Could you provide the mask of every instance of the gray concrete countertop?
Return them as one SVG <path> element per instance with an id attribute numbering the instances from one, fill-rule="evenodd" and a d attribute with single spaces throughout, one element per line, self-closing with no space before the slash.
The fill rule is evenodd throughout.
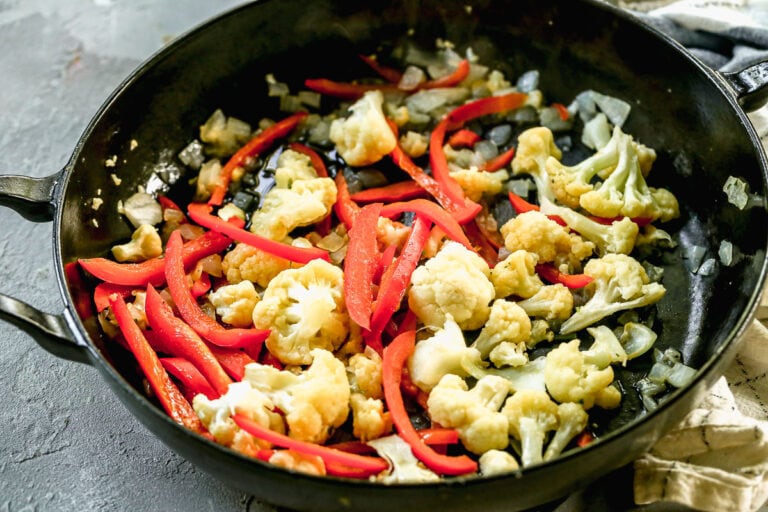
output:
<path id="1" fill-rule="evenodd" d="M 119 403 L 94 368 L 54 357 L 40 348 L 30 337 L 7 323 L 0 322 L 0 425 L 0 512 L 181 511 L 218 511 L 275 512 L 273 508 L 214 479 L 171 451 L 151 434 Z M 0 8 L 0 173 L 42 177 L 54 174 L 64 166 L 87 123 L 114 88 L 145 59 L 170 40 L 212 16 L 244 2 L 240 0 L 185 0 L 181 2 L 146 0 L 2 0 Z M 8 208 L 0 208 L 0 293 L 11 295 L 54 315 L 64 310 L 54 276 L 51 224 L 32 224 Z M 615 498 L 607 501 L 604 495 L 623 495 L 622 503 L 631 502 L 631 482 L 626 471 L 610 477 L 610 482 L 599 482 L 555 508 L 559 512 L 579 510 L 617 510 Z M 667 510 L 671 508 L 646 507 L 642 510 Z"/>

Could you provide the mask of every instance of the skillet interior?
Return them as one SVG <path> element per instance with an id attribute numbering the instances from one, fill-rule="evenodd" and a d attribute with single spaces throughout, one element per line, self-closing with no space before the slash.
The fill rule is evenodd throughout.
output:
<path id="1" fill-rule="evenodd" d="M 522 0 L 512 6 L 488 1 L 475 2 L 469 15 L 461 1 L 384 2 L 322 1 L 272 0 L 239 9 L 170 46 L 129 79 L 107 103 L 84 136 L 69 165 L 57 222 L 59 263 L 106 254 L 110 246 L 129 237 L 130 229 L 113 205 L 127 197 L 140 185 L 159 184 L 183 169 L 175 157 L 214 109 L 253 122 L 266 115 L 278 115 L 275 102 L 267 101 L 264 77 L 269 71 L 298 90 L 304 77 L 321 76 L 342 80 L 370 73 L 355 55 L 374 52 L 415 28 L 413 38 L 429 49 L 437 36 L 471 48 L 485 63 L 497 63 L 511 79 L 529 69 L 541 71 L 541 87 L 547 100 L 567 103 L 581 90 L 594 89 L 632 102 L 634 110 L 624 130 L 659 152 L 650 185 L 670 187 L 680 200 L 683 216 L 675 225 L 680 248 L 663 263 L 668 294 L 658 306 L 659 346 L 679 348 L 689 365 L 708 367 L 699 384 L 710 383 L 727 358 L 726 348 L 749 315 L 763 279 L 766 239 L 765 207 L 741 211 L 727 203 L 721 187 L 729 175 L 740 176 L 759 194 L 765 194 L 764 157 L 756 149 L 756 138 L 716 80 L 665 41 L 628 21 L 626 16 L 592 3 Z M 635 429 L 640 408 L 636 399 L 626 399 L 620 413 L 607 419 L 610 429 L 634 434 L 621 450 L 607 439 L 601 456 L 598 445 L 578 464 L 572 456 L 550 466 L 561 466 L 562 474 L 574 473 L 559 484 L 516 499 L 514 506 L 533 505 L 556 497 L 584 481 L 627 462 L 657 434 L 685 412 L 685 403 L 648 417 L 656 424 Z M 729 239 L 745 256 L 734 268 L 719 267 L 713 276 L 693 275 L 684 268 L 681 258 L 692 246 L 704 246 L 714 258 L 721 239 Z M 192 437 L 179 432 L 124 389 L 122 382 L 109 382 L 154 431 L 184 455 Z M 338 498 L 316 481 L 297 475 L 293 480 L 268 472 L 278 482 L 269 499 L 297 508 L 327 508 L 317 494 L 284 496 L 275 491 L 298 480 L 331 500 Z M 426 487 L 434 491 L 407 493 L 409 507 L 452 499 L 452 485 Z M 466 508 L 468 496 L 489 507 L 499 492 L 485 493 L 473 482 L 452 505 Z M 193 460 L 204 463 L 218 475 L 223 450 L 206 445 Z M 240 461 L 240 468 L 257 476 L 241 475 L 235 483 L 247 488 L 259 482 L 258 465 Z M 546 467 L 528 470 L 529 482 L 547 481 L 552 475 Z M 105 350 L 93 321 L 82 321 L 94 345 Z M 497 491 L 519 480 L 488 479 L 489 488 Z M 107 206 L 95 211 L 87 205 L 88 198 L 102 196 Z M 628 389 L 637 376 L 625 371 L 621 377 Z M 124 370 L 124 378 L 138 388 L 135 377 Z M 114 154 L 118 157 L 114 169 L 104 165 Z M 112 183 L 111 172 L 123 179 L 119 187 Z M 589 473 L 583 469 L 591 457 L 594 468 Z M 349 494 L 353 504 L 364 495 Z M 131 151 L 132 139 L 139 145 Z"/>

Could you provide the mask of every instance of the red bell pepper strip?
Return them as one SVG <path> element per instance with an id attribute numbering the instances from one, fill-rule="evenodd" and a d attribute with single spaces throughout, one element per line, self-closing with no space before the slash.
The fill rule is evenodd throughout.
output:
<path id="1" fill-rule="evenodd" d="M 334 211 L 341 222 L 345 225 L 348 230 L 352 227 L 355 218 L 361 208 L 351 198 L 349 192 L 347 183 L 342 172 L 338 172 L 334 178 L 337 189 L 337 199 L 334 205 Z"/>
<path id="2" fill-rule="evenodd" d="M 540 207 L 527 201 L 515 193 L 510 191 L 508 194 L 510 201 L 517 214 L 519 214 L 531 211 L 540 211 Z M 546 215 L 549 219 L 563 226 L 567 226 L 564 220 L 558 216 L 554 215 Z"/>
<path id="3" fill-rule="evenodd" d="M 384 205 L 381 211 L 381 216 L 392 218 L 397 216 L 404 212 L 412 212 L 424 216 L 436 225 L 440 227 L 450 239 L 462 244 L 470 250 L 475 250 L 469 241 L 460 224 L 445 210 L 435 203 L 426 199 L 414 199 L 409 201 L 391 203 Z"/>
<path id="4" fill-rule="evenodd" d="M 126 343 L 136 359 L 154 394 L 167 414 L 176 422 L 187 427 L 202 434 L 205 430 L 192 407 L 169 377 L 155 352 L 149 344 L 131 315 L 124 300 L 120 295 L 115 294 L 110 297 L 110 308 L 117 322 Z"/>
<path id="5" fill-rule="evenodd" d="M 231 350 L 218 347 L 209 344 L 209 348 L 227 374 L 236 381 L 241 381 L 244 377 L 246 365 L 256 361 L 246 352 L 239 350 Z"/>
<path id="6" fill-rule="evenodd" d="M 376 58 L 361 54 L 358 56 L 378 74 L 387 81 L 396 84 L 402 79 L 402 72 L 396 69 L 382 65 Z"/>
<path id="7" fill-rule="evenodd" d="M 147 320 L 153 331 L 162 339 L 164 344 L 170 351 L 170 355 L 186 359 L 200 371 L 210 383 L 219 395 L 225 394 L 232 381 L 208 346 L 189 325 L 174 315 L 172 308 L 160 295 L 153 286 L 149 285 L 146 292 L 145 311 Z"/>
<path id="8" fill-rule="evenodd" d="M 300 453 L 319 456 L 325 463 L 340 465 L 365 471 L 370 475 L 380 473 L 388 468 L 388 463 L 380 457 L 365 456 L 334 449 L 330 447 L 291 438 L 283 434 L 271 430 L 237 412 L 232 417 L 235 423 L 241 428 L 255 437 L 267 441 L 276 446 L 293 450 Z"/>
<path id="9" fill-rule="evenodd" d="M 150 283 L 155 286 L 159 286 L 166 282 L 164 275 L 166 260 L 160 256 L 140 263 L 120 263 L 104 258 L 96 258 L 80 259 L 79 262 L 83 268 L 96 278 L 110 283 L 129 286 L 145 286 Z M 186 269 L 200 259 L 221 252 L 232 243 L 232 239 L 220 233 L 211 231 L 205 233 L 201 236 L 184 244 L 183 253 L 184 265 Z"/>
<path id="10" fill-rule="evenodd" d="M 119 285 L 107 282 L 101 282 L 95 286 L 93 297 L 97 311 L 100 312 L 109 307 L 110 295 L 114 294 L 118 294 L 125 299 L 132 295 L 134 290 L 141 289 L 137 287 L 129 285 Z"/>
<path id="11" fill-rule="evenodd" d="M 493 240 L 489 237 L 479 228 L 478 223 L 473 221 L 464 225 L 464 230 L 468 238 L 471 242 L 475 251 L 487 262 L 490 268 L 493 268 L 498 262 L 498 248 Z"/>
<path id="12" fill-rule="evenodd" d="M 443 121 L 447 121 L 446 128 L 448 132 L 462 127 L 464 123 L 486 115 L 501 113 L 516 109 L 524 105 L 527 99 L 527 95 L 523 93 L 510 93 L 504 95 L 487 97 L 472 101 L 457 107 L 446 115 Z"/>
<path id="13" fill-rule="evenodd" d="M 200 273 L 200 278 L 192 283 L 191 290 L 192 295 L 196 298 L 201 296 L 210 291 L 212 285 L 209 274 L 205 272 Z"/>
<path id="14" fill-rule="evenodd" d="M 368 203 L 373 202 L 388 202 L 401 201 L 424 196 L 428 193 L 417 182 L 410 180 L 406 180 L 379 187 L 369 188 L 351 195 L 351 199 L 356 202 Z"/>
<path id="15" fill-rule="evenodd" d="M 447 87 L 451 87 L 457 85 L 469 76 L 470 68 L 469 62 L 467 59 L 463 59 L 457 66 L 457 67 L 451 74 L 432 80 L 420 84 L 417 89 L 427 89 Z"/>
<path id="16" fill-rule="evenodd" d="M 473 131 L 468 129 L 460 129 L 451 135 L 448 140 L 448 144 L 454 148 L 463 147 L 471 148 L 483 138 L 480 135 Z"/>
<path id="17" fill-rule="evenodd" d="M 480 167 L 480 170 L 488 172 L 494 172 L 499 170 L 505 167 L 510 164 L 514 157 L 515 152 L 515 148 L 513 147 L 506 151 L 487 161 Z"/>
<path id="18" fill-rule="evenodd" d="M 561 272 L 551 263 L 540 263 L 535 266 L 536 273 L 543 279 L 550 283 L 559 283 L 571 289 L 577 289 L 582 288 L 592 282 L 594 278 L 585 274 L 566 274 Z"/>
<path id="19" fill-rule="evenodd" d="M 376 236 L 379 216 L 382 209 L 382 203 L 373 203 L 362 208 L 355 218 L 354 223 L 349 231 L 348 253 L 350 257 L 344 259 L 344 293 L 347 310 L 351 319 L 364 329 L 369 330 L 373 299 L 373 283 L 379 260 L 378 244 Z"/>
<path id="20" fill-rule="evenodd" d="M 220 206 L 228 189 L 234 169 L 245 165 L 246 160 L 255 157 L 273 145 L 275 141 L 289 135 L 308 114 L 304 112 L 297 112 L 267 128 L 256 135 L 236 152 L 226 163 L 222 169 L 219 177 L 219 181 L 207 203 L 214 206 Z"/>
<path id="21" fill-rule="evenodd" d="M 398 309 L 404 296 L 412 274 L 418 264 L 425 244 L 429 236 L 431 225 L 428 219 L 418 213 L 412 225 L 411 232 L 405 244 L 401 253 L 388 269 L 384 273 L 374 305 L 371 320 L 371 331 L 376 335 L 380 335 L 387 323 Z"/>
<path id="22" fill-rule="evenodd" d="M 390 245 L 385 248 L 380 255 L 376 271 L 373 277 L 373 284 L 380 284 L 382 276 L 386 269 L 390 266 L 394 259 L 398 248 L 398 246 L 394 245 Z"/>
<path id="23" fill-rule="evenodd" d="M 595 440 L 595 436 L 590 432 L 585 430 L 581 434 L 577 435 L 576 439 L 576 443 L 578 447 L 582 447 L 582 448 L 586 446 Z"/>
<path id="24" fill-rule="evenodd" d="M 444 208 L 450 212 L 459 223 L 463 224 L 474 218 L 481 209 L 480 205 L 469 200 L 464 196 L 463 192 L 453 178 L 451 182 L 458 188 L 458 192 L 451 192 L 445 185 L 426 173 L 422 168 L 415 164 L 398 143 L 390 154 L 390 157 L 397 166 L 404 171 L 417 183 L 434 197 Z M 397 126 L 390 121 L 390 127 L 397 136 Z"/>
<path id="25" fill-rule="evenodd" d="M 402 373 L 408 359 L 414 350 L 415 342 L 415 331 L 409 330 L 398 335 L 384 350 L 382 366 L 382 382 L 386 404 L 389 411 L 394 425 L 401 438 L 409 444 L 413 453 L 423 464 L 436 473 L 446 475 L 462 475 L 476 472 L 478 468 L 477 463 L 466 455 L 456 456 L 448 456 L 438 453 L 425 443 L 411 423 L 400 389 Z"/>
<path id="26" fill-rule="evenodd" d="M 188 400 L 192 400 L 196 395 L 201 394 L 212 400 L 220 397 L 220 394 L 211 385 L 202 373 L 189 361 L 185 359 L 177 357 L 160 358 L 161 363 L 167 372 L 179 381 L 186 392 L 185 394 Z"/>
<path id="27" fill-rule="evenodd" d="M 257 351 L 269 334 L 269 330 L 236 328 L 228 329 L 209 316 L 202 310 L 193 296 L 187 283 L 181 257 L 181 238 L 179 230 L 175 230 L 170 236 L 167 243 L 166 254 L 167 264 L 165 270 L 169 290 L 176 306 L 182 318 L 192 329 L 205 339 L 218 346 L 226 348 L 244 348 L 249 347 Z"/>
<path id="28" fill-rule="evenodd" d="M 212 208 L 209 204 L 201 203 L 189 203 L 188 208 L 189 217 L 200 225 L 209 229 L 226 235 L 232 239 L 250 245 L 266 252 L 297 263 L 305 263 L 318 258 L 330 261 L 327 251 L 315 247 L 310 248 L 296 247 L 260 236 L 222 219 L 212 213 Z"/>
<path id="29" fill-rule="evenodd" d="M 183 215 L 186 222 L 186 216 L 181 208 L 172 200 L 166 196 L 162 195 L 158 195 L 157 199 L 161 206 L 164 211 L 169 209 L 178 211 L 182 215 Z"/>
<path id="30" fill-rule="evenodd" d="M 552 103 L 552 108 L 556 109 L 558 113 L 561 120 L 564 121 L 569 120 L 567 119 L 571 116 L 566 106 L 561 103 Z"/>
<path id="31" fill-rule="evenodd" d="M 459 440 L 459 436 L 457 430 L 448 428 L 438 427 L 431 427 L 429 428 L 421 429 L 417 431 L 422 440 L 429 445 L 437 445 L 456 444 Z"/>

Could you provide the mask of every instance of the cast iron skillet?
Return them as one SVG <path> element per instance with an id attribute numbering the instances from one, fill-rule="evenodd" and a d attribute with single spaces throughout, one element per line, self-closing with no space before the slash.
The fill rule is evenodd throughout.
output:
<path id="1" fill-rule="evenodd" d="M 766 158 L 739 102 L 749 109 L 765 97 L 765 64 L 727 78 L 702 66 L 673 41 L 646 27 L 625 12 L 595 1 L 520 0 L 512 4 L 487 0 L 341 1 L 272 0 L 243 6 L 208 22 L 163 50 L 136 71 L 108 99 L 88 127 L 63 170 L 44 179 L 0 175 L 0 201 L 34 221 L 54 221 L 54 265 L 66 309 L 59 315 L 49 315 L 8 296 L 0 295 L 0 313 L 56 355 L 94 365 L 119 398 L 145 426 L 177 452 L 209 473 L 266 501 L 300 510 L 422 510 L 437 506 L 442 510 L 519 510 L 554 500 L 633 460 L 690 409 L 729 363 L 752 316 L 765 280 L 767 223 L 765 204 L 741 210 L 728 203 L 721 187 L 729 175 L 740 176 L 757 195 L 766 195 Z M 678 348 L 688 364 L 700 369 L 693 385 L 676 392 L 654 413 L 644 414 L 630 385 L 638 377 L 630 372 L 620 375 L 628 397 L 619 413 L 607 419 L 607 432 L 587 448 L 567 453 L 558 460 L 499 477 L 450 479 L 440 483 L 392 486 L 295 474 L 241 456 L 180 428 L 140 392 L 137 376 L 106 347 L 89 308 L 88 293 L 66 274 L 66 265 L 80 258 L 104 255 L 115 242 L 127 239 L 131 230 L 112 205 L 143 184 L 159 190 L 182 169 L 174 156 L 195 136 L 197 128 L 216 108 L 252 123 L 265 115 L 279 115 L 266 99 L 264 76 L 269 71 L 298 88 L 303 77 L 353 78 L 367 71 L 355 57 L 402 39 L 409 30 L 422 45 L 431 49 L 437 36 L 473 48 L 485 62 L 496 63 L 512 78 L 531 68 L 540 70 L 542 90 L 548 100 L 566 102 L 586 88 L 627 99 L 635 106 L 625 130 L 659 152 L 652 184 L 671 188 L 681 201 L 682 217 L 674 227 L 680 248 L 665 262 L 668 294 L 658 306 L 658 346 Z M 718 266 L 712 275 L 690 274 L 681 259 L 688 249 L 702 245 L 715 258 L 720 240 L 729 239 L 743 255 L 734 267 Z M 120 188 L 113 185 L 104 161 L 117 154 Z M 108 207 L 93 210 L 86 203 L 100 191 Z M 131 152 L 131 139 L 140 144 Z"/>

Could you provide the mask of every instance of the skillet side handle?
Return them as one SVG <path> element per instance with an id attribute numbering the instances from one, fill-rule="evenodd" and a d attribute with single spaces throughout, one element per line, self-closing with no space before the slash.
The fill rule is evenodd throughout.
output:
<path id="1" fill-rule="evenodd" d="M 756 110 L 764 105 L 768 102 L 768 61 L 763 61 L 738 71 L 732 72 L 721 72 L 721 76 L 725 79 L 735 92 L 739 103 L 746 111 L 750 112 Z"/>
<path id="2" fill-rule="evenodd" d="M 28 304 L 0 293 L 0 318 L 14 325 L 28 334 L 44 349 L 55 356 L 71 361 L 90 364 L 90 360 L 86 348 L 76 342 L 63 317 L 42 312 Z"/>
<path id="3" fill-rule="evenodd" d="M 53 218 L 55 209 L 54 200 L 54 192 L 62 172 L 50 176 L 41 178 L 12 175 L 0 175 L 0 206 L 7 206 L 14 210 L 28 220 L 35 222 L 50 222 Z"/>

